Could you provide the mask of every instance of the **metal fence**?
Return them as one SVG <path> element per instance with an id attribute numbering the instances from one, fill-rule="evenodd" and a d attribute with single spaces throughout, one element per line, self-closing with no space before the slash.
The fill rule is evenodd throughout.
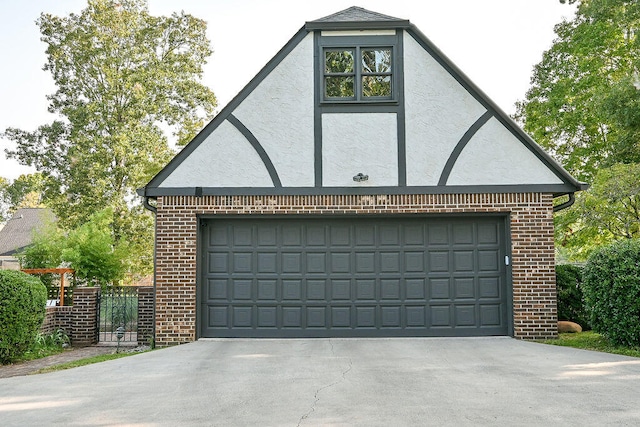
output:
<path id="1" fill-rule="evenodd" d="M 99 302 L 99 338 L 100 342 L 110 342 L 117 343 L 119 334 L 121 343 L 133 342 L 137 344 L 138 314 L 138 296 L 136 287 L 128 287 L 109 287 L 102 290 Z"/>

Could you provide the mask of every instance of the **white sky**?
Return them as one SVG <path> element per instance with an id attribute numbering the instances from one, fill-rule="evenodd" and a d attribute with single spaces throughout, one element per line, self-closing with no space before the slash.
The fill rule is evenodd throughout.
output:
<path id="1" fill-rule="evenodd" d="M 523 98 L 528 87 L 533 66 L 540 61 L 543 52 L 550 47 L 554 38 L 553 27 L 564 18 L 572 19 L 576 6 L 563 5 L 557 0 L 393 0 L 325 0 L 319 1 L 283 0 L 148 0 L 152 15 L 165 15 L 181 10 L 208 21 L 208 33 L 214 52 L 205 68 L 204 83 L 213 89 L 219 101 L 219 110 L 234 97 L 275 54 L 305 23 L 355 5 L 371 10 L 411 21 L 494 101 L 510 115 L 515 111 L 514 103 Z M 45 44 L 40 41 L 40 33 L 34 22 L 42 12 L 61 16 L 80 11 L 86 4 L 86 0 L 0 0 L 0 127 L 0 132 L 11 126 L 31 131 L 43 124 L 51 122 L 55 117 L 48 113 L 46 95 L 56 92 L 52 79 L 42 68 L 45 62 Z M 31 171 L 6 157 L 3 150 L 11 145 L 7 140 L 0 139 L 0 176 L 12 179 Z"/>

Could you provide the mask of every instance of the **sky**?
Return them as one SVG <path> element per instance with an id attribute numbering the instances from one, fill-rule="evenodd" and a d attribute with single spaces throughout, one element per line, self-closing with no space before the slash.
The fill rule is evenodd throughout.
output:
<path id="1" fill-rule="evenodd" d="M 155 15 L 169 15 L 182 10 L 206 21 L 208 25 L 207 33 L 214 52 L 205 68 L 203 82 L 213 90 L 219 101 L 218 111 L 227 104 L 305 23 L 353 6 L 357 6 L 411 21 L 483 91 L 508 114 L 515 113 L 515 102 L 525 97 L 534 65 L 541 60 L 543 52 L 550 48 L 555 36 L 552 28 L 564 19 L 572 19 L 576 6 L 562 4 L 557 0 L 372 0 L 148 0 L 150 12 Z M 39 30 L 35 23 L 42 12 L 62 16 L 81 11 L 86 5 L 86 0 L 0 0 L 0 127 L 1 134 L 8 126 L 30 131 L 57 118 L 47 111 L 48 103 L 46 96 L 55 92 L 53 80 L 42 68 L 46 61 L 45 44 L 41 42 Z M 13 159 L 6 159 L 5 149 L 14 148 L 10 141 L 0 138 L 0 176 L 13 180 L 21 174 L 34 172 Z"/>

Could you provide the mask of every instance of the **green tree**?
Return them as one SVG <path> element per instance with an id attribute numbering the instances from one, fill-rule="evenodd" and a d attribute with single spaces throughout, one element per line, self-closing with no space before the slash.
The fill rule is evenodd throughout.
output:
<path id="1" fill-rule="evenodd" d="M 617 164 L 601 170 L 597 173 L 589 190 L 578 194 L 574 207 L 556 215 L 556 240 L 563 249 L 564 256 L 572 260 L 584 260 L 599 246 L 623 239 L 640 238 L 640 164 Z"/>
<path id="2" fill-rule="evenodd" d="M 638 36 L 640 25 L 640 3 L 635 0 L 584 0 L 579 2 L 575 18 L 561 23 L 554 27 L 557 37 L 549 50 L 545 52 L 541 62 L 535 66 L 531 80 L 532 84 L 524 101 L 518 103 L 516 117 L 532 137 L 550 151 L 579 179 L 590 181 L 599 168 L 615 163 L 626 163 L 640 161 L 640 150 L 634 138 L 640 129 L 640 114 L 637 109 L 640 102 L 636 88 L 638 71 L 640 67 L 640 40 Z"/>
<path id="3" fill-rule="evenodd" d="M 60 119 L 40 127 L 33 132 L 12 128 L 6 129 L 4 136 L 16 143 L 17 149 L 7 153 L 24 164 L 34 166 L 48 182 L 50 204 L 65 229 L 73 229 L 86 222 L 91 214 L 107 206 L 112 208 L 113 216 L 112 226 L 116 244 L 122 239 L 140 252 L 131 254 L 131 259 L 143 259 L 147 261 L 143 269 L 150 271 L 152 222 L 150 215 L 134 205 L 136 188 L 141 187 L 174 155 L 163 129 L 171 129 L 179 145 L 189 141 L 213 114 L 217 102 L 213 92 L 201 83 L 202 68 L 211 52 L 204 21 L 184 13 L 156 17 L 149 14 L 145 0 L 89 0 L 87 8 L 63 18 L 43 13 L 37 22 L 47 49 L 47 62 L 44 68 L 51 73 L 58 90 L 49 97 L 49 111 L 59 115 Z"/>
<path id="4" fill-rule="evenodd" d="M 112 226 L 113 218 L 113 209 L 106 208 L 91 215 L 88 221 L 73 230 L 66 232 L 57 227 L 55 223 L 48 224 L 43 230 L 34 234 L 33 243 L 24 250 L 19 256 L 22 268 L 56 268 L 64 265 L 74 269 L 76 279 L 87 284 L 104 286 L 118 283 L 124 278 L 125 272 L 129 266 L 127 262 L 127 255 L 130 251 L 129 245 L 122 239 L 116 244 Z M 51 286 L 52 279 L 51 275 L 43 275 L 42 280 L 47 286 Z"/>
<path id="5" fill-rule="evenodd" d="M 12 182 L 4 178 L 0 177 L 0 222 L 7 221 L 18 208 L 34 208 L 46 206 L 47 195 L 46 197 L 47 184 L 42 174 L 38 173 L 26 174 L 21 175 Z"/>
<path id="6" fill-rule="evenodd" d="M 69 233 L 64 242 L 64 246 L 61 253 L 61 258 L 71 266 L 75 271 L 76 278 L 89 284 L 104 286 L 116 283 L 124 277 L 125 264 L 124 259 L 128 249 L 126 242 L 120 241 L 117 248 L 112 230 L 113 212 L 111 208 L 107 208 L 92 215 L 89 221 Z"/>

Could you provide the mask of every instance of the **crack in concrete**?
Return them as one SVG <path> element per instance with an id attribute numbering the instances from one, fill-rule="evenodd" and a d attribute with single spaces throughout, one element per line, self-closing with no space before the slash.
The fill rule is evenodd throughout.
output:
<path id="1" fill-rule="evenodd" d="M 320 400 L 319 396 L 322 391 L 337 385 L 346 379 L 346 375 L 352 368 L 352 360 L 353 359 L 349 358 L 349 364 L 347 369 L 343 371 L 340 379 L 332 383 L 319 388 L 314 394 L 314 401 L 309 411 L 302 416 L 299 420 L 297 427 L 299 427 L 315 410 L 317 404 Z M 329 340 L 331 352 L 334 358 L 337 358 L 334 349 L 333 343 Z"/>

